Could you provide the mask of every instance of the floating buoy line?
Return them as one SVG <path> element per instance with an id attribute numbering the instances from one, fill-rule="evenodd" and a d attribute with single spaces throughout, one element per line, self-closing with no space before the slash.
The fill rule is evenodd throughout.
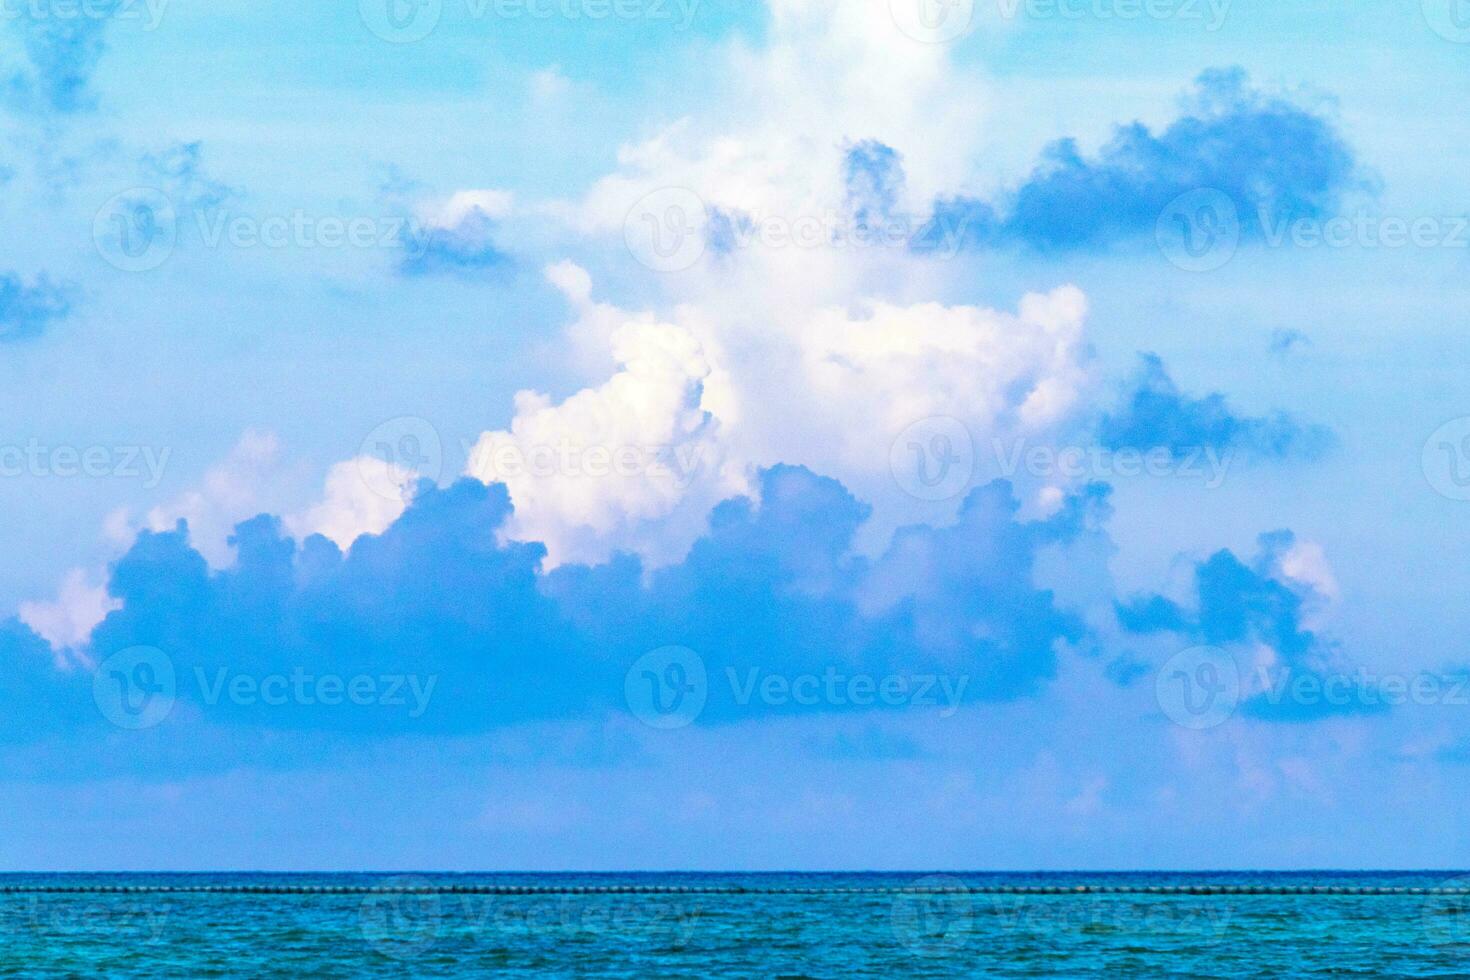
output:
<path id="1" fill-rule="evenodd" d="M 1050 886 L 1002 885 L 827 886 L 623 885 L 582 886 L 560 885 L 486 885 L 464 884 L 424 885 L 294 885 L 290 884 L 214 885 L 153 884 L 147 885 L 16 885 L 0 885 L 0 895 L 182 895 L 205 894 L 236 895 L 461 895 L 535 896 L 586 895 L 726 895 L 734 896 L 791 895 L 1008 895 L 1033 896 L 1129 895 L 1204 896 L 1402 896 L 1455 895 L 1470 896 L 1470 887 L 1239 885 L 1064 885 Z"/>

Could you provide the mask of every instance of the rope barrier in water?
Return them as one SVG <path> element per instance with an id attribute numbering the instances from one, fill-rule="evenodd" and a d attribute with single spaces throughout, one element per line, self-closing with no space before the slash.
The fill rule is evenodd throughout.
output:
<path id="1" fill-rule="evenodd" d="M 625 895 L 1010 895 L 1033 896 L 1125 895 L 1196 896 L 1396 896 L 1459 895 L 1470 896 L 1470 887 L 1241 885 L 1002 885 L 828 886 L 606 885 L 599 886 L 446 884 L 442 885 L 193 885 L 171 884 L 129 885 L 88 884 L 84 885 L 0 885 L 0 895 L 195 895 L 480 895 L 503 896 Z"/>

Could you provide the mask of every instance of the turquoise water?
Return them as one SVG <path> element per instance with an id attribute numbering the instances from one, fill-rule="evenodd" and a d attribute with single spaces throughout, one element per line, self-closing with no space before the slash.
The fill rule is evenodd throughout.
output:
<path id="1" fill-rule="evenodd" d="M 1470 887 L 1470 877 L 1439 872 L 1362 874 L 846 874 L 434 875 L 0 875 L 0 887 L 76 885 L 342 885 L 741 886 L 748 894 L 472 895 L 0 894 L 0 976 L 203 977 L 487 977 L 574 976 L 951 977 L 1256 976 L 1470 977 L 1470 899 L 1464 896 L 1196 895 L 1014 895 L 979 893 L 758 894 L 756 890 L 780 887 L 864 888 L 1119 885 L 1323 885 L 1389 887 Z"/>

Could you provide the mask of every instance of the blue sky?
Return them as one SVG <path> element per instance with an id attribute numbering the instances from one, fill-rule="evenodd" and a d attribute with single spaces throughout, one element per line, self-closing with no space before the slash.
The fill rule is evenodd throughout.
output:
<path id="1" fill-rule="evenodd" d="M 809 868 L 1464 867 L 1470 860 L 1463 787 L 1470 755 L 1469 614 L 1470 401 L 1464 389 L 1467 41 L 1448 2 L 1407 0 L 1348 10 L 1317 2 L 786 0 L 430 0 L 426 4 L 27 0 L 4 8 L 0 95 L 0 506 L 0 808 L 8 815 L 0 868 Z"/>

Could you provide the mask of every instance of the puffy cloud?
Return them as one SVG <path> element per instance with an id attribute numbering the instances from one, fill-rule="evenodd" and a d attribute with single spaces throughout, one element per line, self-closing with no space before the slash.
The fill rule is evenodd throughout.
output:
<path id="1" fill-rule="evenodd" d="M 488 483 L 505 483 L 517 510 L 508 530 L 516 539 L 545 542 L 551 562 L 598 560 L 615 548 L 632 549 L 667 559 L 678 558 L 693 534 L 681 541 L 667 520 L 682 510 L 692 532 L 719 494 L 739 485 L 738 475 L 725 475 L 717 437 L 718 421 L 701 407 L 703 385 L 711 370 L 698 341 L 687 331 L 675 325 L 631 322 L 616 329 L 610 340 L 620 370 L 600 386 L 583 390 L 557 404 L 543 394 L 525 391 L 516 396 L 516 413 L 509 430 L 484 433 L 470 454 L 468 473 Z M 576 280 L 568 269 L 558 273 Z"/>
<path id="2" fill-rule="evenodd" d="M 470 475 L 508 484 L 517 510 L 510 532 L 518 539 L 545 542 L 554 562 L 599 560 L 617 549 L 633 550 L 657 564 L 681 557 L 713 503 L 746 486 L 750 472 L 782 463 L 800 464 L 834 475 L 870 498 L 897 495 L 890 467 L 894 441 L 914 424 L 937 418 L 956 419 L 978 438 L 1040 434 L 1070 419 L 1090 381 L 1089 352 L 1083 336 L 1087 300 L 1072 286 L 1024 297 L 1015 314 L 967 305 L 865 301 L 842 307 L 774 307 L 757 326 L 719 300 L 680 305 L 668 323 L 591 300 L 591 278 L 578 266 L 562 263 L 546 273 L 578 310 L 569 334 L 581 362 L 592 365 L 596 348 L 607 343 L 618 366 L 610 379 L 554 405 L 546 396 L 522 392 L 509 430 L 482 435 L 469 464 Z M 601 455 L 641 455 L 648 465 L 610 478 L 588 479 L 583 457 L 594 448 Z M 879 513 L 881 529 L 891 530 L 909 497 Z"/>
<path id="3" fill-rule="evenodd" d="M 1139 122 L 1120 128 L 1093 158 L 1086 157 L 1071 138 L 1050 144 L 1041 163 L 1026 181 L 995 202 L 957 196 L 939 201 L 934 210 L 934 229 L 963 226 L 966 242 L 979 247 L 1017 245 L 1043 252 L 1104 248 L 1119 243 L 1153 238 L 1158 221 L 1170 203 L 1187 192 L 1208 189 L 1222 193 L 1237 207 L 1243 236 L 1260 241 L 1267 229 L 1256 218 L 1263 212 L 1277 222 L 1332 213 L 1343 194 L 1362 184 L 1352 152 L 1331 120 L 1284 97 L 1266 94 L 1249 86 L 1245 73 L 1239 68 L 1202 73 L 1184 114 L 1156 134 Z"/>
<path id="4" fill-rule="evenodd" d="M 1034 580 L 1038 553 L 1085 532 L 1097 519 L 1096 496 L 1073 498 L 1058 516 L 1041 522 L 1020 521 L 1009 488 L 1000 482 L 972 492 L 953 528 L 908 528 L 875 560 L 853 554 L 854 536 L 869 510 L 839 483 L 801 468 L 779 467 L 761 473 L 757 493 L 721 503 L 683 561 L 652 570 L 628 554 L 602 565 L 567 564 L 543 575 L 541 545 L 512 543 L 497 532 L 513 517 L 507 490 L 465 479 L 444 490 L 425 486 L 401 517 L 379 535 L 363 536 L 346 552 L 320 535 L 293 541 L 279 519 L 262 514 L 239 525 L 231 538 L 236 561 L 213 570 L 183 529 L 144 531 L 111 571 L 109 610 L 86 651 L 92 664 L 142 644 L 163 651 L 176 681 L 178 702 L 165 726 L 220 725 L 378 733 L 480 731 L 537 719 L 594 718 L 628 711 L 623 682 L 631 665 L 649 649 L 679 642 L 696 649 L 708 669 L 710 705 L 699 720 L 712 724 L 771 713 L 854 710 L 862 704 L 740 701 L 740 685 L 750 676 L 865 672 L 875 677 L 942 676 L 962 702 L 1008 700 L 1034 691 L 1056 672 L 1059 648 L 1080 639 L 1084 625 Z M 6 683 L 53 684 L 36 694 L 59 712 L 101 727 L 85 672 L 56 669 L 43 641 L 17 623 L 1 636 L 16 648 L 0 664 Z M 401 702 L 326 704 L 310 698 L 232 698 L 228 687 L 236 678 L 399 678 Z M 33 663 L 43 653 L 47 675 Z"/>
<path id="5" fill-rule="evenodd" d="M 1331 432 L 1323 427 L 1304 423 L 1284 412 L 1261 418 L 1238 415 L 1219 392 L 1196 398 L 1181 393 L 1156 354 L 1145 354 L 1121 408 L 1104 414 L 1099 425 L 1099 440 L 1108 449 L 1133 448 L 1143 450 L 1165 448 L 1177 457 L 1204 449 L 1241 452 L 1264 459 L 1313 458 L 1325 451 L 1335 441 Z"/>
<path id="6" fill-rule="evenodd" d="M 414 276 L 445 273 L 464 274 L 480 273 L 502 269 L 511 265 L 511 257 L 496 241 L 501 221 L 513 211 L 513 198 L 508 192 L 493 190 L 458 191 L 444 201 L 419 207 L 413 232 L 403 243 L 406 251 L 399 268 L 404 274 Z"/>
<path id="7" fill-rule="evenodd" d="M 95 627 L 111 612 L 121 607 L 120 603 L 108 594 L 105 583 L 93 583 L 85 570 L 73 569 L 64 577 L 56 597 L 52 600 L 23 602 L 19 606 L 18 618 L 58 652 L 82 648 L 87 644 Z"/>
<path id="8" fill-rule="evenodd" d="M 1137 633 L 1172 633 L 1188 642 L 1211 645 L 1231 652 L 1245 668 L 1241 677 L 1242 705 L 1246 714 L 1270 721 L 1307 721 L 1333 715 L 1372 714 L 1386 709 L 1371 680 L 1358 676 L 1337 641 L 1309 627 L 1307 619 L 1312 607 L 1330 597 L 1316 590 L 1336 587 L 1317 547 L 1299 542 L 1288 530 L 1261 535 L 1258 553 L 1249 565 L 1228 550 L 1219 551 L 1193 567 L 1190 599 L 1181 602 L 1160 595 L 1140 596 L 1118 605 L 1119 620 L 1126 630 Z M 1350 681 L 1347 697 L 1294 697 L 1290 687 L 1303 679 L 1320 683 L 1328 677 Z"/>
<path id="9" fill-rule="evenodd" d="M 334 465 L 326 476 L 323 499 L 298 514 L 287 516 L 285 525 L 300 539 L 319 533 L 346 551 L 361 535 L 382 533 L 402 514 L 418 483 L 418 475 L 414 472 L 377 457 L 363 456 Z"/>
<path id="10" fill-rule="evenodd" d="M 236 523 L 267 509 L 271 485 L 282 476 L 279 440 L 273 433 L 251 430 L 246 432 L 224 460 L 207 471 L 200 486 L 150 510 L 143 521 L 143 527 L 154 532 L 171 530 L 181 521 L 186 521 L 193 546 L 215 567 L 222 567 L 234 560 L 229 538 Z"/>
<path id="11" fill-rule="evenodd" d="M 853 144 L 891 147 L 905 155 L 906 191 L 915 202 L 928 200 L 965 178 L 977 140 L 981 85 L 952 63 L 945 45 L 916 43 L 898 30 L 888 3 L 877 0 L 837 4 L 822 0 L 770 0 L 765 46 L 755 51 L 737 43 L 725 50 L 719 76 L 728 87 L 729 116 L 713 125 L 693 118 L 674 121 L 648 140 L 619 150 L 619 170 L 600 181 L 571 212 L 581 228 L 620 232 L 631 208 L 643 195 L 665 188 L 686 188 L 723 213 L 794 219 L 841 207 L 847 191 L 843 170 Z M 972 97 L 953 98 L 955 87 L 964 87 Z"/>

